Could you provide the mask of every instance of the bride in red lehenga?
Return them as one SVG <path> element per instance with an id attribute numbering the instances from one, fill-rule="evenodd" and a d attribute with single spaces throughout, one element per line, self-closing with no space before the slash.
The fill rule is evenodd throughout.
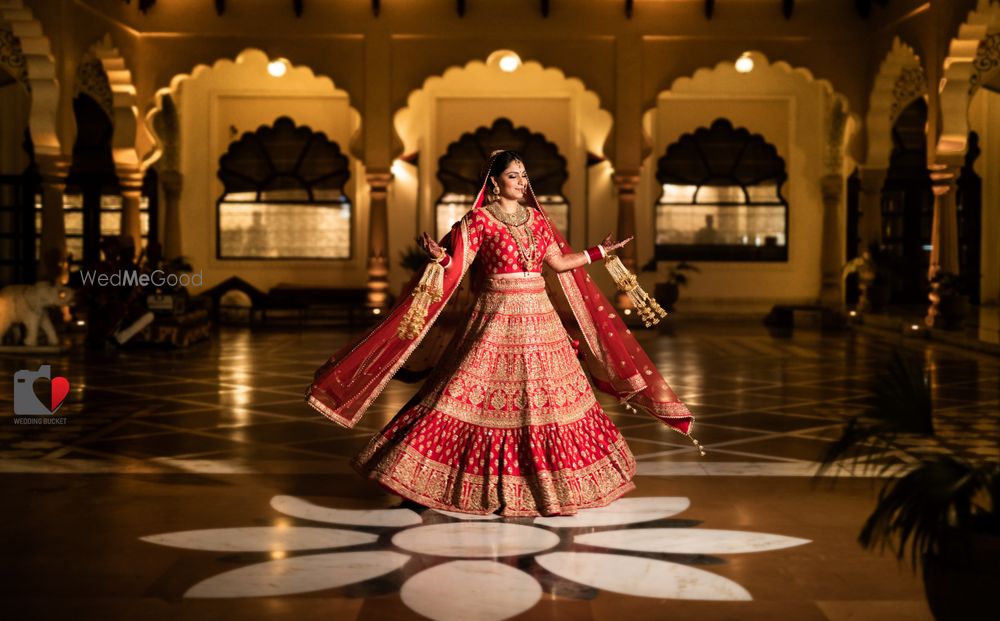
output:
<path id="1" fill-rule="evenodd" d="M 614 242 L 610 234 L 601 245 L 574 253 L 538 203 L 529 184 L 522 157 L 512 150 L 492 153 L 474 206 L 439 245 L 424 233 L 420 242 L 436 264 L 444 268 L 440 289 L 424 287 L 434 266 L 410 283 L 407 294 L 382 323 L 332 356 L 318 371 L 306 395 L 308 403 L 335 422 L 350 427 L 356 423 L 393 376 L 403 380 L 426 375 L 424 386 L 351 463 L 357 470 L 398 495 L 430 508 L 478 514 L 498 513 L 505 516 L 568 515 L 582 508 L 605 506 L 634 488 L 635 460 L 629 448 L 596 399 L 584 367 L 598 389 L 646 411 L 687 436 L 694 421 L 583 267 L 631 241 Z M 579 327 L 580 341 L 571 341 L 552 301 Z M 435 321 L 449 302 L 449 316 L 462 313 L 457 326 Z M 542 273 L 543 263 L 550 269 L 551 288 L 563 294 L 550 299 Z M 465 275 L 472 282 L 466 296 L 457 291 Z M 573 345 L 579 342 L 584 355 L 583 366 Z"/>

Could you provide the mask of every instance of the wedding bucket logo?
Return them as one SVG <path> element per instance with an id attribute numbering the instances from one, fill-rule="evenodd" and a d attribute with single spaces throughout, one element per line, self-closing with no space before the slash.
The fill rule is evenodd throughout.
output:
<path id="1" fill-rule="evenodd" d="M 14 376 L 14 414 L 18 416 L 50 416 L 56 413 L 64 403 L 70 388 L 69 382 L 65 377 L 59 376 L 51 378 L 51 365 L 44 364 L 39 366 L 38 371 L 22 370 L 17 371 Z M 49 407 L 45 405 L 35 392 L 35 384 L 40 378 L 49 381 L 51 393 Z"/>

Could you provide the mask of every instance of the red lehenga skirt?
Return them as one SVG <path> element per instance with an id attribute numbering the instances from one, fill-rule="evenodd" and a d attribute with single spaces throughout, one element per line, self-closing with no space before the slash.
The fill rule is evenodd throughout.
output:
<path id="1" fill-rule="evenodd" d="M 399 495 L 431 508 L 478 514 L 498 513 L 507 516 L 559 515 L 574 514 L 581 508 L 604 506 L 634 488 L 635 460 L 626 442 L 600 406 L 563 327 L 547 295 L 541 275 L 525 278 L 485 279 L 484 291 L 476 299 L 467 325 L 460 332 L 414 399 L 384 428 L 352 462 L 355 469 Z"/>

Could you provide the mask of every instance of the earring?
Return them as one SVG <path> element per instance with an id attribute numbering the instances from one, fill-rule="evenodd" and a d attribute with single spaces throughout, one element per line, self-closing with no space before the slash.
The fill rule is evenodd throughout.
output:
<path id="1" fill-rule="evenodd" d="M 493 183 L 493 187 L 491 191 L 492 196 L 494 201 L 498 200 L 500 196 L 500 189 L 498 185 L 494 182 Z"/>

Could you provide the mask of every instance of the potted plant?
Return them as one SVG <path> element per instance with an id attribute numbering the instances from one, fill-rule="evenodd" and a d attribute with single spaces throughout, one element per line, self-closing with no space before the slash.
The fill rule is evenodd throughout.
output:
<path id="1" fill-rule="evenodd" d="M 937 315 L 941 320 L 941 327 L 945 329 L 960 329 L 965 318 L 969 311 L 969 301 L 968 296 L 962 294 L 960 277 L 956 274 L 945 271 L 938 271 L 931 279 L 931 290 L 928 296 L 931 301 L 936 304 Z"/>
<path id="2" fill-rule="evenodd" d="M 1000 459 L 968 460 L 951 454 L 935 443 L 929 381 L 920 362 L 896 351 L 877 385 L 874 399 L 864 414 L 849 421 L 843 433 L 825 455 L 817 476 L 843 464 L 865 472 L 890 476 L 882 486 L 874 509 L 860 532 L 859 541 L 866 549 L 893 549 L 898 559 L 910 558 L 913 568 L 922 567 L 928 605 L 938 621 L 981 618 L 984 610 L 996 609 L 996 594 L 1000 589 L 1000 472 Z M 903 461 L 884 459 L 880 462 L 861 459 L 883 448 L 903 457 Z"/>
<path id="3" fill-rule="evenodd" d="M 685 272 L 689 272 L 700 273 L 700 270 L 695 266 L 686 262 L 682 261 L 677 264 L 670 267 L 668 271 L 666 281 L 655 285 L 654 292 L 654 297 L 662 307 L 672 312 L 679 297 L 680 288 L 687 285 L 688 280 Z"/>

